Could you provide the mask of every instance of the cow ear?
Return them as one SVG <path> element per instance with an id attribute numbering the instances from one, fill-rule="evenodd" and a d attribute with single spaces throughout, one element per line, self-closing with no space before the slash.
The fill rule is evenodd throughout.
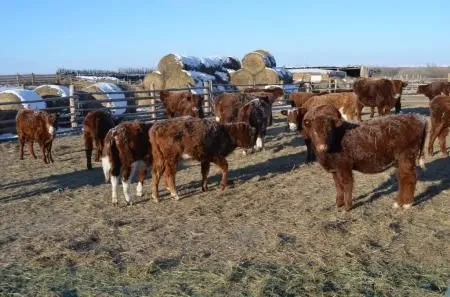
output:
<path id="1" fill-rule="evenodd" d="M 281 110 L 281 114 L 285 116 L 289 115 L 288 114 L 288 111 L 286 110 Z"/>

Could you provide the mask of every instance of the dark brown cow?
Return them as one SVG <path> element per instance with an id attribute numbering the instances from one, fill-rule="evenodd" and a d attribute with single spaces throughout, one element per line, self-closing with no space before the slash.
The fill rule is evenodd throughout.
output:
<path id="1" fill-rule="evenodd" d="M 429 98 L 431 100 L 436 96 L 443 94 L 444 95 L 449 96 L 450 94 L 450 84 L 449 82 L 441 81 L 437 81 L 439 82 L 434 82 L 429 84 L 423 85 L 419 85 L 417 90 L 417 94 L 422 94 Z"/>
<path id="2" fill-rule="evenodd" d="M 113 119 L 111 114 L 109 112 L 101 110 L 96 111 L 92 111 L 88 113 L 83 122 L 83 135 L 85 144 L 87 167 L 88 170 L 92 169 L 92 164 L 91 160 L 93 147 L 95 142 L 96 152 L 94 160 L 95 162 L 99 162 L 103 149 L 104 138 L 109 130 L 117 124 Z"/>
<path id="3" fill-rule="evenodd" d="M 215 98 L 214 103 L 214 112 L 217 122 L 224 123 L 228 123 L 232 122 L 237 121 L 240 108 L 252 100 L 258 98 L 262 98 L 250 93 L 223 93 Z"/>
<path id="4" fill-rule="evenodd" d="M 267 99 L 261 99 L 257 98 L 244 105 L 239 111 L 238 118 L 238 122 L 244 122 L 248 123 L 251 127 L 255 128 L 256 136 L 257 136 L 256 143 L 254 150 L 259 151 L 264 148 L 264 139 L 266 134 L 268 121 L 269 116 L 272 114 L 270 104 Z M 247 154 L 246 150 L 243 150 L 244 154 Z"/>
<path id="5" fill-rule="evenodd" d="M 244 93 L 250 93 L 257 96 L 261 98 L 266 97 L 268 98 L 270 109 L 271 110 L 273 104 L 278 100 L 282 100 L 284 97 L 284 91 L 281 87 L 275 86 L 270 86 L 272 87 L 262 88 L 248 88 L 244 90 Z M 271 111 L 268 120 L 268 125 L 271 126 L 273 121 L 272 113 Z"/>
<path id="6" fill-rule="evenodd" d="M 102 159 L 102 165 L 106 183 L 111 179 L 112 189 L 112 204 L 118 205 L 117 196 L 117 192 L 119 184 L 119 176 L 122 176 L 123 191 L 127 205 L 132 205 L 130 189 L 131 178 L 137 169 L 138 173 L 137 180 L 137 196 L 140 197 L 143 195 L 143 183 L 146 176 L 147 168 L 151 166 L 152 158 L 151 151 L 151 147 L 148 136 L 148 132 L 152 124 L 145 124 L 136 120 L 131 122 L 124 122 L 110 129 L 107 134 L 104 140 L 104 145 Z"/>
<path id="7" fill-rule="evenodd" d="M 440 148 L 440 150 L 443 157 L 447 157 L 449 155 L 447 151 L 446 142 L 446 137 L 449 133 L 450 121 L 450 96 L 436 96 L 430 103 L 430 107 L 431 113 L 430 117 L 431 121 L 430 137 L 429 140 L 428 151 L 429 155 L 433 155 L 433 148 L 434 142 L 438 137 Z"/>
<path id="8" fill-rule="evenodd" d="M 307 112 L 303 120 L 305 134 L 311 139 L 315 152 L 318 161 L 325 170 L 333 174 L 337 192 L 336 197 L 336 203 L 338 207 L 345 206 L 346 212 L 352 208 L 353 170 L 369 174 L 382 172 L 393 166 L 397 166 L 397 177 L 399 185 L 399 192 L 394 207 L 402 207 L 406 209 L 412 206 L 416 182 L 416 160 L 420 156 L 420 164 L 423 168 L 423 151 L 427 130 L 427 122 L 425 118 L 416 114 L 402 114 L 385 117 L 365 122 L 360 125 L 343 121 L 339 112 L 333 105 L 323 105 L 314 108 Z M 331 117 L 330 113 L 335 113 Z"/>
<path id="9" fill-rule="evenodd" d="M 33 141 L 39 142 L 38 143 L 42 152 L 42 158 L 45 163 L 54 162 L 51 151 L 52 147 L 52 143 L 56 135 L 56 131 L 57 115 L 43 111 L 28 109 L 23 109 L 18 111 L 16 118 L 16 128 L 20 149 L 20 159 L 23 160 L 25 139 L 28 144 L 30 154 L 35 159 L 37 158 L 34 152 L 33 145 Z"/>
<path id="10" fill-rule="evenodd" d="M 395 97 L 393 84 L 391 80 L 385 79 L 381 79 L 359 78 L 354 83 L 353 87 L 354 91 L 358 97 L 359 106 L 358 111 L 358 120 L 361 121 L 362 110 L 364 106 L 368 106 L 372 108 L 377 107 L 378 114 L 381 116 L 386 115 L 396 104 L 397 100 Z M 373 118 L 373 113 L 371 113 L 371 118 Z"/>
<path id="11" fill-rule="evenodd" d="M 164 91 L 160 91 L 160 99 L 165 109 L 169 119 L 176 117 L 186 116 L 190 116 L 202 118 L 204 117 L 203 106 L 203 98 L 201 95 L 193 94 L 190 92 L 182 92 Z"/>
<path id="12" fill-rule="evenodd" d="M 149 132 L 153 156 L 152 183 L 152 197 L 155 202 L 159 201 L 158 185 L 162 174 L 164 174 L 166 186 L 172 197 L 177 200 L 179 199 L 176 189 L 175 181 L 176 169 L 177 164 L 180 158 L 191 158 L 201 162 L 202 182 L 202 191 L 206 191 L 208 187 L 207 179 L 211 162 L 217 165 L 222 170 L 222 177 L 220 185 L 223 191 L 227 185 L 228 173 L 228 165 L 226 158 L 236 147 L 249 148 L 255 144 L 255 130 L 246 123 L 240 122 L 235 123 L 221 124 L 209 119 L 197 119 L 190 117 L 179 118 L 155 123 Z"/>

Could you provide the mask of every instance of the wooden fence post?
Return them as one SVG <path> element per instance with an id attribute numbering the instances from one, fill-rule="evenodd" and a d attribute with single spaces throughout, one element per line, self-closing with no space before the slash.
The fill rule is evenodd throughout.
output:
<path id="1" fill-rule="evenodd" d="M 70 108 L 70 118 L 71 126 L 72 128 L 76 128 L 78 126 L 77 123 L 77 101 L 75 95 L 74 86 L 72 83 L 69 88 L 69 92 L 70 100 L 69 98 Z"/>
<path id="2" fill-rule="evenodd" d="M 153 120 L 156 120 L 156 95 L 154 83 L 153 82 L 150 86 L 150 91 L 149 93 L 151 98 L 150 99 L 150 108 L 151 114 L 150 118 Z"/>
<path id="3" fill-rule="evenodd" d="M 204 92 L 204 100 L 203 98 L 204 104 L 204 108 L 205 114 L 210 112 L 211 111 L 210 108 L 213 94 L 212 91 L 212 82 L 209 80 L 203 82 Z"/>
<path id="4" fill-rule="evenodd" d="M 20 86 L 20 76 L 17 72 L 16 77 L 17 86 Z"/>
<path id="5" fill-rule="evenodd" d="M 31 73 L 31 85 L 34 86 L 35 86 L 35 74 L 33 73 Z"/>
<path id="6" fill-rule="evenodd" d="M 448 73 L 448 82 L 450 82 L 450 73 Z"/>

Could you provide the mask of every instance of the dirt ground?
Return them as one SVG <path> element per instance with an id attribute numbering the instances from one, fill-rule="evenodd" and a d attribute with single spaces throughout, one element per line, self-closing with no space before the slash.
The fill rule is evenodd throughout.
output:
<path id="1" fill-rule="evenodd" d="M 120 188 L 118 209 L 111 205 L 111 186 L 105 183 L 99 162 L 93 171 L 86 171 L 82 136 L 61 137 L 54 141 L 55 164 L 47 165 L 26 155 L 19 163 L 17 142 L 0 143 L 2 180 L 0 186 L 0 296 L 31 296 L 421 296 L 442 296 L 448 286 L 450 273 L 450 210 L 449 205 L 450 159 L 441 159 L 438 154 L 427 158 L 426 170 L 419 172 L 420 180 L 417 185 L 415 206 L 407 211 L 391 209 L 398 188 L 394 168 L 377 175 L 355 174 L 354 199 L 356 206 L 350 213 L 338 212 L 334 204 L 335 189 L 332 177 L 317 164 L 305 165 L 305 147 L 301 138 L 287 130 L 285 120 L 276 111 L 275 124 L 269 130 L 265 151 L 244 157 L 238 149 L 229 157 L 230 171 L 230 186 L 222 193 L 218 188 L 219 172 L 213 165 L 210 175 L 210 190 L 206 194 L 200 191 L 200 165 L 189 160 L 180 165 L 176 180 L 182 201 L 172 201 L 161 183 L 163 201 L 156 205 L 150 199 L 149 179 L 145 185 L 145 197 L 132 207 L 126 207 Z M 428 114 L 428 98 L 411 96 L 403 99 L 404 111 Z"/>

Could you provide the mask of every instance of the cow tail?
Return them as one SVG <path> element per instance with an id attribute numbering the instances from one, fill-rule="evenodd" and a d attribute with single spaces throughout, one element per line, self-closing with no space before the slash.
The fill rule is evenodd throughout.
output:
<path id="1" fill-rule="evenodd" d="M 419 154 L 418 156 L 419 160 L 419 164 L 420 168 L 425 169 L 425 158 L 424 154 L 425 150 L 425 142 L 428 132 L 428 121 L 425 120 L 424 122 L 424 126 L 421 139 Z"/>
<path id="2" fill-rule="evenodd" d="M 117 162 L 119 157 L 118 152 L 114 138 L 113 134 L 109 132 L 106 137 L 105 137 L 103 150 L 102 155 L 102 166 L 105 179 L 106 182 L 109 182 L 110 178 L 111 169 L 112 169 L 114 163 L 119 164 Z"/>

